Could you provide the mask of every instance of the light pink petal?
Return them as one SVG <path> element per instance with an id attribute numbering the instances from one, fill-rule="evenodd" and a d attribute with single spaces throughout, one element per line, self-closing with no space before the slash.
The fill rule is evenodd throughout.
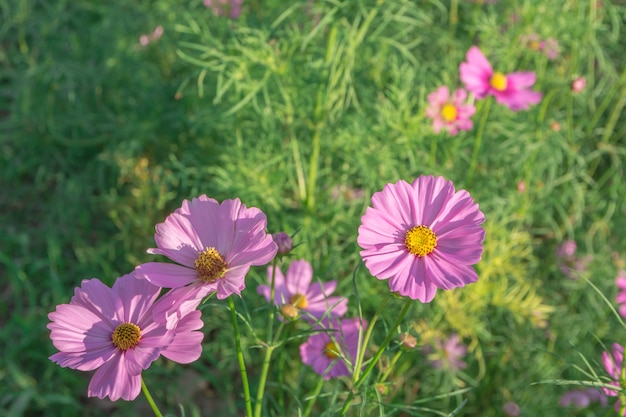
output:
<path id="1" fill-rule="evenodd" d="M 157 225 L 154 238 L 159 250 L 148 250 L 148 253 L 165 255 L 176 262 L 191 268 L 199 252 L 203 251 L 206 247 L 199 236 L 195 224 L 192 223 L 189 217 L 176 212 L 169 215 L 164 222 Z"/>
<path id="2" fill-rule="evenodd" d="M 113 285 L 113 289 L 119 296 L 122 301 L 124 307 L 123 322 L 138 324 L 146 312 L 152 305 L 160 293 L 162 287 L 156 286 L 149 281 L 138 277 L 133 272 L 117 279 Z"/>
<path id="3" fill-rule="evenodd" d="M 467 98 L 467 91 L 464 89 L 460 88 L 460 89 L 455 90 L 452 97 L 453 103 L 454 101 L 455 106 L 460 107 Z"/>
<path id="4" fill-rule="evenodd" d="M 201 312 L 197 310 L 186 315 L 178 324 L 175 331 L 176 333 L 173 340 L 162 353 L 163 356 L 175 362 L 184 364 L 193 362 L 201 356 L 203 335 L 202 331 L 195 331 L 202 328 L 204 324 L 201 318 Z"/>
<path id="5" fill-rule="evenodd" d="M 75 289 L 75 294 L 71 300 L 71 304 L 83 306 L 97 315 L 101 321 L 110 322 L 119 322 L 123 320 L 123 304 L 117 293 L 105 285 L 97 278 L 87 280 L 83 280 L 80 287 Z"/>
<path id="6" fill-rule="evenodd" d="M 426 273 L 429 279 L 438 287 L 447 290 L 457 287 L 461 287 L 469 283 L 477 281 L 478 277 L 472 266 L 463 265 L 450 262 L 446 259 L 437 255 L 435 252 L 425 258 Z"/>
<path id="7" fill-rule="evenodd" d="M 313 270 L 310 264 L 305 260 L 295 260 L 290 264 L 286 274 L 286 286 L 287 290 L 290 295 L 301 294 L 303 295 L 307 293 L 313 276 Z"/>
<path id="8" fill-rule="evenodd" d="M 179 288 L 194 282 L 198 280 L 198 275 L 196 270 L 191 268 L 174 264 L 158 262 L 149 262 L 137 266 L 135 270 L 137 276 L 144 278 L 154 285 L 166 288 Z"/>
<path id="9" fill-rule="evenodd" d="M 141 387 L 141 375 L 137 375 L 133 376 L 129 375 L 123 360 L 121 356 L 112 359 L 106 363 L 96 371 L 91 380 L 88 387 L 88 395 L 91 397 L 97 397 L 103 399 L 108 396 L 112 402 L 121 399 L 128 401 L 134 400 L 139 395 Z"/>
<path id="10" fill-rule="evenodd" d="M 267 271 L 268 282 L 270 282 L 271 284 L 272 274 L 274 274 L 274 304 L 278 305 L 282 305 L 289 302 L 290 297 L 285 286 L 285 278 L 282 272 L 278 266 L 274 270 L 274 266 L 268 266 Z M 271 289 L 270 285 L 259 285 L 256 292 L 263 296 L 268 302 L 270 301 Z"/>
<path id="11" fill-rule="evenodd" d="M 479 99 L 484 98 L 488 93 L 490 89 L 489 80 L 493 73 L 493 70 L 490 63 L 478 48 L 474 46 L 469 49 L 466 55 L 467 62 L 460 63 L 460 80 L 464 83 L 466 88 L 474 94 Z"/>
<path id="12" fill-rule="evenodd" d="M 417 299 L 424 303 L 428 303 L 434 298 L 437 289 L 436 285 L 427 278 L 425 264 L 421 259 L 414 257 L 414 261 L 409 264 L 404 264 L 408 267 L 401 273 L 394 276 L 389 279 L 389 285 L 391 290 L 400 294 L 400 295 L 407 296 L 412 299 Z"/>
<path id="13" fill-rule="evenodd" d="M 187 314 L 196 309 L 204 297 L 213 292 L 217 291 L 217 283 L 210 283 L 197 282 L 187 286 L 172 290 L 159 299 L 155 304 L 152 312 L 153 320 L 158 323 L 164 323 L 167 329 L 174 329 L 177 325 L 179 320 Z"/>
<path id="14" fill-rule="evenodd" d="M 519 90 L 526 89 L 533 86 L 536 80 L 536 76 L 534 72 L 515 72 L 506 75 L 507 83 L 507 89 L 510 88 L 514 90 Z"/>
<path id="15" fill-rule="evenodd" d="M 454 193 L 454 187 L 451 181 L 448 181 L 441 177 L 434 178 L 433 176 L 419 176 L 413 183 L 413 195 L 420 197 L 414 199 L 414 205 L 419 206 L 423 214 L 418 218 L 416 218 L 417 223 L 414 225 L 424 225 L 430 227 L 438 217 Z"/>
<path id="16" fill-rule="evenodd" d="M 84 352 L 89 349 L 100 349 L 105 348 L 111 345 L 110 338 L 115 328 L 112 323 L 102 321 L 100 317 L 92 311 L 87 309 L 80 305 L 64 304 L 57 306 L 56 310 L 47 316 L 52 322 L 47 325 L 51 332 L 51 339 L 55 347 L 61 351 L 66 352 Z"/>

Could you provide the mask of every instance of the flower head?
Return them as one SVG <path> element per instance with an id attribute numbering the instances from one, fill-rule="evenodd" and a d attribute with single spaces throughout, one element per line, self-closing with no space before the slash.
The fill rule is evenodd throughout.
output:
<path id="1" fill-rule="evenodd" d="M 109 397 L 113 402 L 119 399 L 132 400 L 138 396 L 141 385 L 141 372 L 161 355 L 180 363 L 189 363 L 199 358 L 201 352 L 202 332 L 195 331 L 203 326 L 199 311 L 192 309 L 186 310 L 180 319 L 170 329 L 154 321 L 152 312 L 161 300 L 155 301 L 162 289 L 136 277 L 132 273 L 118 278 L 112 288 L 107 287 L 99 279 L 84 280 L 68 304 L 61 304 L 48 316 L 51 321 L 48 325 L 52 342 L 59 352 L 51 356 L 51 360 L 61 366 L 84 371 L 96 370 L 88 387 L 88 395 L 101 398 Z"/>
<path id="2" fill-rule="evenodd" d="M 598 388 L 585 388 L 583 389 L 576 389 L 568 391 L 560 398 L 559 405 L 562 407 L 568 407 L 572 406 L 578 408 L 586 408 L 593 402 L 598 402 L 605 406 L 607 405 L 607 398 Z"/>
<path id="3" fill-rule="evenodd" d="M 581 92 L 585 89 L 586 85 L 586 79 L 583 77 L 577 77 L 577 78 L 573 80 L 571 84 L 571 88 L 572 92 L 576 93 L 580 93 Z"/>
<path id="4" fill-rule="evenodd" d="M 242 9 L 243 0 L 203 0 L 204 7 L 211 8 L 216 16 L 223 16 L 228 15 L 232 19 L 237 19 L 241 15 Z"/>
<path id="5" fill-rule="evenodd" d="M 274 302 L 277 306 L 291 306 L 298 310 L 289 309 L 285 311 L 288 317 L 298 315 L 289 313 L 303 312 L 305 318 L 315 321 L 325 316 L 340 317 L 346 313 L 348 300 L 343 297 L 330 297 L 336 288 L 337 284 L 334 280 L 323 284 L 318 282 L 311 283 L 313 275 L 312 266 L 305 260 L 296 260 L 290 264 L 285 277 L 279 268 L 275 269 L 274 280 L 275 291 Z M 270 285 L 259 285 L 256 291 L 270 301 Z M 268 281 L 271 281 L 274 268 L 270 266 L 267 270 Z"/>
<path id="6" fill-rule="evenodd" d="M 433 126 L 435 133 L 439 133 L 444 128 L 450 135 L 456 135 L 459 130 L 469 130 L 473 127 L 473 123 L 471 119 L 475 112 L 475 107 L 471 104 L 464 104 L 467 97 L 467 92 L 463 89 L 457 89 L 451 96 L 448 87 L 442 86 L 428 96 L 429 106 L 426 110 L 426 116 L 433 119 Z"/>
<path id="7" fill-rule="evenodd" d="M 467 353 L 467 347 L 465 344 L 461 343 L 458 334 L 453 334 L 445 340 L 436 340 L 434 348 L 435 348 L 428 356 L 429 359 L 433 367 L 447 369 L 452 372 L 456 372 L 461 369 L 465 369 L 467 365 L 463 360 Z"/>
<path id="8" fill-rule="evenodd" d="M 137 273 L 154 284 L 168 288 L 178 288 L 187 286 L 185 291 L 180 292 L 182 302 L 186 299 L 201 298 L 212 292 L 217 292 L 217 299 L 223 299 L 233 294 L 239 295 L 245 287 L 245 277 L 252 265 L 264 265 L 273 259 L 277 252 L 277 245 L 265 231 L 267 222 L 265 214 L 257 208 L 248 208 L 237 199 L 220 202 L 203 195 L 190 201 L 184 200 L 182 206 L 166 218 L 164 223 L 156 225 L 155 240 L 158 248 L 149 249 L 147 253 L 164 255 L 179 264 L 153 262 L 142 264 L 136 268 Z"/>
<path id="9" fill-rule="evenodd" d="M 474 46 L 469 49 L 466 55 L 467 62 L 460 63 L 460 77 L 466 88 L 472 92 L 479 99 L 483 99 L 489 95 L 493 95 L 498 103 L 505 105 L 514 111 L 523 110 L 528 109 L 531 104 L 538 104 L 543 94 L 530 90 L 535 82 L 535 72 L 517 72 L 506 74 L 493 70 L 492 66 L 482 53 L 479 48 Z"/>
<path id="10" fill-rule="evenodd" d="M 509 417 L 519 417 L 521 413 L 521 410 L 518 404 L 512 401 L 508 401 L 510 402 L 505 403 L 503 407 L 503 411 L 506 416 Z"/>
<path id="11" fill-rule="evenodd" d="M 312 335 L 305 343 L 300 346 L 300 353 L 303 363 L 311 366 L 316 373 L 323 376 L 326 380 L 343 376 L 351 376 L 356 358 L 359 339 L 359 331 L 364 332 L 367 326 L 366 322 L 357 318 L 352 319 L 332 320 L 324 320 L 320 332 Z"/>
<path id="12" fill-rule="evenodd" d="M 559 268 L 563 274 L 564 274 L 570 279 L 576 279 L 580 273 L 584 273 L 588 265 L 592 260 L 591 256 L 580 257 L 576 255 L 577 246 L 575 241 L 570 239 L 562 243 L 557 249 L 557 256 L 561 261 Z"/>
<path id="13" fill-rule="evenodd" d="M 455 191 L 453 183 L 441 177 L 421 176 L 410 184 L 402 180 L 394 184 L 387 184 L 382 191 L 375 193 L 372 198 L 372 207 L 368 207 L 358 230 L 358 244 L 363 249 L 360 253 L 370 273 L 379 279 L 388 280 L 391 291 L 425 302 L 431 302 L 438 288 L 449 290 L 476 281 L 478 277 L 472 266 L 481 259 L 485 232 L 481 225 L 485 217 L 467 191 L 463 190 Z"/>

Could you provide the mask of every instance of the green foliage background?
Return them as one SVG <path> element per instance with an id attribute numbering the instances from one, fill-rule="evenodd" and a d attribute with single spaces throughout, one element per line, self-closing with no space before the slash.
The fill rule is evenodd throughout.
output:
<path id="1" fill-rule="evenodd" d="M 88 375 L 56 366 L 46 358 L 55 351 L 48 337 L 46 314 L 68 300 L 83 278 L 99 277 L 108 284 L 150 258 L 144 250 L 153 246 L 153 227 L 184 200 L 204 193 L 219 200 L 237 197 L 267 213 L 269 231 L 297 232 L 294 258 L 309 259 L 319 280 L 339 280 L 338 292 L 350 297 L 350 315 L 358 314 L 351 276 L 358 263 L 357 228 L 371 195 L 387 183 L 427 174 L 442 175 L 473 195 L 486 216 L 487 236 L 477 284 L 439 294 L 430 305 L 415 304 L 403 328 L 425 345 L 438 336 L 458 333 L 469 346 L 466 369 L 456 375 L 432 369 L 421 349 L 403 355 L 388 376 L 389 394 L 383 397 L 368 389 L 365 398 L 386 403 L 362 415 L 446 415 L 468 399 L 459 416 L 500 416 L 504 402 L 515 401 L 527 416 L 609 416 L 612 408 L 562 409 L 557 400 L 567 389 L 554 380 L 599 381 L 604 371 L 599 363 L 604 344 L 625 343 L 624 328 L 606 303 L 614 303 L 616 273 L 626 263 L 626 179 L 626 130 L 625 5 L 622 1 L 524 0 L 482 5 L 466 1 L 370 0 L 248 1 L 239 20 L 217 17 L 199 1 L 175 1 L 0 0 L 0 277 L 4 283 L 0 295 L 0 407 L 9 416 L 131 415 L 146 412 L 144 400 L 113 403 L 85 398 Z M 189 415 L 241 415 L 241 396 L 228 313 L 223 303 L 211 299 L 204 307 L 205 339 L 203 359 L 186 367 L 159 360 L 144 375 L 155 397 L 169 412 L 180 416 L 179 402 Z M 515 113 L 500 105 L 480 101 L 474 129 L 455 136 L 435 135 L 424 113 L 427 95 L 441 85 L 460 87 L 458 67 L 471 45 L 478 45 L 499 71 L 535 70 L 543 101 L 528 111 Z M 297 415 L 303 399 L 316 380 L 310 368 L 298 368 L 297 339 L 284 346 L 285 361 L 276 362 L 268 390 L 267 416 Z M 253 288 L 266 279 L 263 267 L 251 272 L 241 306 L 250 326 L 244 328 L 253 389 L 262 351 L 257 342 L 266 307 Z M 555 248 L 569 238 L 578 242 L 578 255 L 594 258 L 583 277 L 571 281 L 559 271 Z M 359 269 L 355 277 L 365 318 L 372 315 L 388 287 Z M 522 45 L 521 38 L 531 33 L 559 40 L 561 55 L 554 61 Z M 346 392 L 341 382 L 329 382 L 318 400 L 318 415 L 334 415 L 328 399 Z M 164 37 L 142 48 L 137 39 L 162 24 Z M 575 95 L 569 86 L 578 75 L 587 78 L 587 89 Z M 393 303 L 386 317 L 390 322 L 400 307 Z M 457 393 L 422 404 L 417 401 L 453 392 Z M 382 342 L 385 321 L 373 339 Z"/>

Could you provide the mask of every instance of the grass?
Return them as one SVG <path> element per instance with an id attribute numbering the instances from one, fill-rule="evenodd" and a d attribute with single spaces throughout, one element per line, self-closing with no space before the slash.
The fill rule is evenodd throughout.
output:
<path id="1" fill-rule="evenodd" d="M 482 6 L 463 1 L 380 1 L 248 2 L 240 20 L 220 18 L 197 2 L 121 2 L 0 0 L 0 276 L 6 284 L 0 294 L 0 406 L 8 416 L 133 415 L 149 411 L 143 397 L 132 403 L 100 401 L 86 398 L 87 374 L 59 367 L 46 359 L 55 351 L 47 335 L 47 313 L 68 300 L 83 278 L 100 277 L 106 284 L 151 258 L 144 250 L 153 246 L 153 227 L 184 200 L 204 193 L 220 200 L 237 197 L 267 213 L 269 231 L 297 232 L 294 257 L 310 260 L 319 280 L 338 279 L 338 292 L 350 296 L 349 314 L 358 312 L 351 276 L 359 261 L 356 231 L 371 195 L 387 183 L 424 174 L 442 175 L 473 195 L 486 216 L 487 237 L 477 283 L 460 290 L 439 293 L 431 305 L 415 304 L 401 328 L 426 345 L 438 335 L 458 333 L 468 345 L 467 368 L 455 375 L 431 368 L 422 350 L 403 354 L 389 375 L 389 393 L 384 397 L 370 389 L 367 399 L 384 403 L 383 415 L 446 415 L 464 403 L 459 416 L 499 416 L 506 401 L 517 402 L 525 415 L 604 416 L 611 410 L 595 405 L 586 410 L 562 409 L 557 400 L 569 387 L 537 381 L 591 380 L 604 374 L 600 353 L 613 342 L 624 343 L 623 328 L 600 295 L 582 278 L 570 280 L 559 271 L 555 248 L 569 238 L 578 242 L 578 255 L 594 257 L 584 276 L 613 304 L 616 272 L 626 264 L 626 181 L 624 175 L 626 152 L 625 4 L 607 1 L 506 1 Z M 189 415 L 242 415 L 243 403 L 226 303 L 212 299 L 204 306 L 205 338 L 203 359 L 187 367 L 159 361 L 143 374 L 162 409 L 179 416 L 179 402 Z M 455 136 L 435 135 L 424 113 L 427 95 L 441 85 L 460 87 L 458 66 L 475 43 L 500 71 L 535 70 L 542 103 L 518 114 L 492 102 L 489 110 L 480 102 L 473 130 Z M 296 415 L 317 380 L 309 368 L 299 366 L 296 339 L 280 349 L 289 359 L 275 363 L 268 385 L 265 415 Z M 246 312 L 242 328 L 253 393 L 263 352 L 253 332 L 262 335 L 264 303 L 253 287 L 265 280 L 263 267 L 251 272 L 243 299 L 235 302 Z M 364 316 L 372 316 L 387 286 L 359 268 L 355 277 Z M 558 39 L 562 54 L 554 61 L 520 44 L 520 37 L 531 33 Z M 313 413 L 332 416 L 331 399 L 346 390 L 340 381 L 326 382 Z M 144 48 L 138 38 L 159 25 L 164 26 L 164 37 Z M 576 76 L 586 77 L 587 89 L 575 95 L 569 86 Z M 393 302 L 384 322 L 389 325 L 401 306 Z M 374 335 L 374 344 L 384 340 L 383 329 Z"/>

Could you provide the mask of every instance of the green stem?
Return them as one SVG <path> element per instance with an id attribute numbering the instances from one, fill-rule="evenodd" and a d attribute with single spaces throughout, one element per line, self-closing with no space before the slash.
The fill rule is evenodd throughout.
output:
<path id="1" fill-rule="evenodd" d="M 277 258 L 274 258 L 271 278 L 270 283 L 270 301 L 269 299 L 270 307 L 268 317 L 268 321 L 267 336 L 268 344 L 263 361 L 256 398 L 256 401 L 254 411 L 254 417 L 260 417 L 261 415 L 263 404 L 263 400 L 269 367 L 272 354 L 275 348 L 273 337 L 273 325 L 275 313 L 274 299 L 275 293 L 275 274 L 277 266 Z"/>
<path id="2" fill-rule="evenodd" d="M 319 395 L 324 384 L 324 377 L 320 377 L 319 381 L 312 394 L 305 410 L 303 414 L 302 413 L 302 417 L 308 417 L 312 410 L 314 404 Z"/>
<path id="3" fill-rule="evenodd" d="M 394 336 L 397 329 L 408 312 L 412 304 L 413 299 L 407 298 L 406 302 L 396 320 L 391 327 L 387 336 L 372 359 L 359 379 L 355 383 L 346 400 L 341 411 L 341 416 L 345 416 L 350 406 L 355 393 L 367 378 L 379 360 L 385 350 Z"/>
<path id="4" fill-rule="evenodd" d="M 481 146 L 482 138 L 485 126 L 489 112 L 492 100 L 491 98 L 488 98 L 482 102 L 484 103 L 481 108 L 482 116 L 478 127 L 471 159 L 467 177 L 467 184 L 471 183 L 472 178 L 476 168 L 478 156 L 479 151 Z"/>
<path id="5" fill-rule="evenodd" d="M 142 391 L 144 394 L 152 410 L 156 417 L 163 417 L 163 416 L 155 402 L 152 397 L 143 379 L 141 381 L 142 387 Z"/>
<path id="6" fill-rule="evenodd" d="M 391 294 L 385 299 L 376 312 L 372 318 L 369 324 L 361 345 L 359 350 L 357 351 L 357 355 L 356 362 L 354 368 L 353 379 L 353 383 L 357 383 L 355 382 L 358 381 L 365 352 L 375 325 L 378 319 L 385 307 L 388 303 L 394 296 Z"/>
<path id="7" fill-rule="evenodd" d="M 393 369 L 395 365 L 403 353 L 403 347 L 396 352 L 396 353 L 392 359 L 388 367 L 382 376 L 379 382 L 384 383 Z"/>
<path id="8" fill-rule="evenodd" d="M 231 312 L 232 323 L 235 336 L 235 343 L 238 361 L 241 375 L 245 401 L 246 413 L 246 417 L 252 417 L 252 412 L 250 391 L 248 381 L 246 368 L 241 347 L 241 341 L 235 306 L 232 297 L 228 297 L 228 301 Z"/>

